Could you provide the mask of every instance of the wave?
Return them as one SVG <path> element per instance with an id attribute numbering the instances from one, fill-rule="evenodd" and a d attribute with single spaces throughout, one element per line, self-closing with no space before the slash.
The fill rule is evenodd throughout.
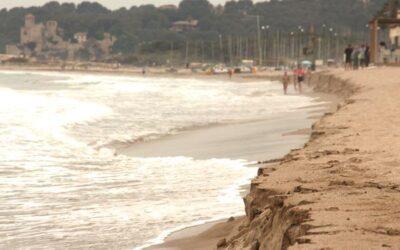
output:
<path id="1" fill-rule="evenodd" d="M 164 138 L 182 133 L 191 131 L 199 129 L 207 128 L 215 126 L 220 126 L 226 124 L 233 124 L 234 122 L 228 123 L 230 122 L 216 122 L 212 123 L 195 124 L 187 126 L 182 127 L 178 127 L 170 129 L 164 132 L 155 133 L 151 133 L 135 137 L 128 138 L 124 140 L 118 139 L 111 139 L 107 142 L 99 144 L 93 145 L 98 151 L 102 148 L 113 148 L 119 150 L 130 146 L 139 143 L 147 142 Z"/>
<path id="2" fill-rule="evenodd" d="M 137 247 L 133 248 L 133 250 L 142 250 L 146 248 L 164 243 L 167 238 L 173 234 L 188 228 L 199 226 L 209 223 L 216 222 L 227 219 L 229 218 L 225 215 L 221 216 L 216 216 L 209 219 L 197 220 L 191 223 L 184 224 L 173 228 L 164 230 L 159 236 L 149 240 L 142 245 Z M 252 173 L 244 177 L 222 191 L 219 197 L 220 202 L 225 202 L 223 201 L 228 200 L 239 199 L 238 194 L 240 193 L 241 189 L 244 185 L 248 185 L 250 179 L 254 177 L 254 173 Z M 252 165 L 256 162 L 250 162 L 243 160 L 235 160 L 242 163 L 242 167 L 247 167 Z M 244 212 L 239 212 L 231 214 L 230 212 L 229 217 L 234 217 L 245 216 Z"/>

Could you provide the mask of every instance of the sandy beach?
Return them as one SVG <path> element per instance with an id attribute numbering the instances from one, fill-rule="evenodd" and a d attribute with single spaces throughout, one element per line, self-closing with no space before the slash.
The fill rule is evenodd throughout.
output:
<path id="1" fill-rule="evenodd" d="M 279 152 L 293 150 L 281 159 L 262 164 L 257 176 L 251 183 L 250 192 L 244 200 L 246 216 L 232 220 L 219 221 L 185 229 L 168 236 L 163 244 L 154 246 L 149 249 L 217 249 L 217 245 L 222 249 L 372 249 L 390 248 L 395 249 L 400 245 L 399 199 L 400 195 L 400 159 L 398 155 L 400 145 L 399 116 L 399 88 L 400 70 L 388 66 L 356 71 L 345 71 L 341 69 L 334 69 L 313 75 L 311 86 L 318 93 L 335 94 L 341 102 L 332 111 L 328 111 L 319 119 L 321 114 L 309 112 L 308 117 L 316 123 L 295 124 L 296 130 L 291 126 L 296 123 L 289 119 L 276 121 L 284 121 L 285 125 L 276 131 L 276 125 L 269 125 L 264 121 L 255 121 L 249 124 L 231 124 L 227 127 L 213 126 L 206 129 L 186 131 L 179 135 L 123 148 L 121 153 L 136 156 L 154 156 L 153 149 L 166 155 L 179 155 L 183 152 L 187 155 L 200 159 L 215 153 L 214 157 L 229 157 L 233 155 L 253 155 L 252 160 L 280 157 Z M 267 137 L 256 137 L 262 127 L 264 134 L 278 133 L 299 145 L 288 147 L 279 143 L 276 137 L 272 138 L 274 150 L 262 152 L 260 144 Z M 247 152 L 240 152 L 240 148 L 235 146 L 242 136 L 251 137 L 246 146 Z M 258 74 L 251 79 L 274 79 L 276 75 Z M 230 147 L 218 152 L 218 146 L 228 139 Z M 248 76 L 235 76 L 234 80 L 244 82 Z M 229 134 L 228 138 L 217 137 L 224 131 Z M 247 134 L 243 135 L 237 134 L 245 126 Z M 195 150 L 199 145 L 208 145 L 201 151 Z M 215 79 L 228 77 L 224 76 L 204 76 Z M 189 74 L 190 77 L 203 77 L 196 74 Z M 257 144 L 256 150 L 252 150 L 252 144 Z M 291 117 L 298 122 L 301 118 Z M 303 146 L 309 134 L 309 141 Z M 226 219 L 232 215 L 227 213 Z"/>
<path id="2" fill-rule="evenodd" d="M 166 240 L 165 244 L 153 249 L 217 249 L 218 242 L 221 249 L 377 249 L 387 248 L 397 249 L 400 244 L 400 218 L 399 214 L 400 182 L 400 159 L 398 155 L 400 145 L 398 125 L 400 121 L 398 117 L 399 107 L 399 88 L 400 70 L 388 67 L 356 71 L 333 70 L 312 80 L 312 84 L 317 91 L 332 93 L 345 98 L 335 112 L 329 112 L 321 119 L 313 125 L 310 140 L 302 149 L 294 150 L 276 163 L 267 164 L 259 170 L 259 176 L 252 181 L 250 194 L 245 198 L 246 218 L 236 220 L 234 227 L 223 222 L 208 229 L 199 228 L 197 237 L 192 234 L 187 237 L 181 234 Z M 209 242 L 208 246 L 200 245 L 205 242 Z M 217 235 L 223 235 L 217 240 Z"/>
<path id="3" fill-rule="evenodd" d="M 19 123 L 22 128 L 31 129 L 32 121 L 23 119 L 25 113 L 34 113 L 35 123 L 40 129 L 32 130 L 40 136 L 38 151 L 52 144 L 61 137 L 70 144 L 56 147 L 49 146 L 51 161 L 60 165 L 73 166 L 53 172 L 51 167 L 44 167 L 33 176 L 20 176 L 31 179 L 48 177 L 45 192 L 40 189 L 31 189 L 36 192 L 28 195 L 16 195 L 17 190 L 29 190 L 30 181 L 20 181 L 22 187 L 6 189 L 2 194 L 12 198 L 3 207 L 15 213 L 27 213 L 26 219 L 41 217 L 35 211 L 46 213 L 46 228 L 83 235 L 96 235 L 85 237 L 65 237 L 61 240 L 51 235 L 51 230 L 36 230 L 37 222 L 31 220 L 24 224 L 24 228 L 31 228 L 29 235 L 19 233 L 17 224 L 9 224 L 0 234 L 13 233 L 14 237 L 1 237 L 3 246 L 16 247 L 47 245 L 84 248 L 91 245 L 101 248 L 111 246 L 119 248 L 136 247 L 162 242 L 163 236 L 175 230 L 210 221 L 244 215 L 242 198 L 249 190 L 250 179 L 257 175 L 258 161 L 281 157 L 294 148 L 302 147 L 310 132 L 308 128 L 325 112 L 330 101 L 324 97 L 299 95 L 291 90 L 290 95 L 283 96 L 281 84 L 269 82 L 268 78 L 248 79 L 238 75 L 231 80 L 226 76 L 207 76 L 210 80 L 205 81 L 202 75 L 192 74 L 187 78 L 118 76 L 111 74 L 95 74 L 91 72 L 27 71 L 22 68 L 16 68 L 12 71 L 4 70 L 2 95 L 10 100 L 22 115 L 18 116 L 8 108 L 3 108 L 3 114 L 13 116 L 6 121 Z M 13 207 L 14 203 L 23 204 L 33 196 L 40 203 L 58 207 L 51 220 L 45 207 L 32 211 L 26 207 Z M 81 227 L 82 221 L 77 222 L 75 212 L 91 214 L 92 218 L 88 227 Z M 64 185 L 83 191 L 64 192 L 59 200 L 48 194 L 51 189 L 56 193 Z M 65 112 L 77 113 L 76 109 L 84 113 L 73 121 L 65 120 L 71 127 L 61 122 Z M 197 235 L 198 227 L 194 227 L 179 232 L 180 236 Z M 217 232 L 225 232 L 230 226 L 216 224 Z M 26 100 L 39 106 L 26 111 Z M 65 178 L 51 178 L 59 173 L 73 182 L 65 184 Z M 219 234 L 213 237 L 213 241 L 225 238 L 227 234 Z M 98 171 L 93 177 L 93 168 L 81 168 L 89 163 Z M 24 145 L 16 134 L 12 143 Z M 202 231 L 207 231 L 213 223 L 200 226 Z M 64 215 L 61 225 L 55 216 L 60 213 Z M 55 130 L 60 132 L 49 136 L 46 132 Z M 29 240 L 30 234 L 35 234 L 35 243 Z M 48 116 L 54 117 L 53 123 L 48 123 Z M 65 202 L 67 206 L 57 206 L 59 201 Z M 213 234 L 206 233 L 203 239 L 210 238 Z M 118 145 L 125 145 L 124 150 L 118 150 Z M 78 155 L 78 161 L 68 161 Z M 41 129 L 44 124 L 52 129 Z M 48 166 L 39 161 L 38 166 Z M 233 224 L 240 225 L 238 218 Z M 31 154 L 42 154 L 31 150 Z M 112 228 L 105 231 L 101 228 Z"/>

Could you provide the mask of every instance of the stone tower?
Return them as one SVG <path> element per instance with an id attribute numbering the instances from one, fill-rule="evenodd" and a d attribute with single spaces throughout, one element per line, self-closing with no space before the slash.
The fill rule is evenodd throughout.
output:
<path id="1" fill-rule="evenodd" d="M 46 27 L 47 35 L 48 37 L 52 37 L 57 35 L 58 25 L 59 24 L 55 21 L 49 21 L 46 23 Z"/>
<path id="2" fill-rule="evenodd" d="M 27 14 L 25 17 L 25 26 L 26 28 L 30 28 L 34 26 L 35 24 L 35 16 L 31 14 Z"/>

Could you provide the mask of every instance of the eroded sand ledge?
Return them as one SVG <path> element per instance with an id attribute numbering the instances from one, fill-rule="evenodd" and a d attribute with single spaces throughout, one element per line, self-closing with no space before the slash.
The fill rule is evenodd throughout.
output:
<path id="1" fill-rule="evenodd" d="M 345 99 L 335 113 L 328 113 L 319 121 L 314 124 L 310 140 L 303 149 L 293 150 L 280 161 L 263 166 L 259 171 L 259 175 L 252 181 L 250 194 L 245 198 L 246 217 L 234 229 L 229 236 L 219 242 L 220 249 L 365 249 L 396 248 L 400 246 L 400 98 L 400 68 L 376 68 L 365 70 L 346 72 L 342 70 L 331 71 L 314 77 L 311 83 L 317 91 L 337 94 Z"/>

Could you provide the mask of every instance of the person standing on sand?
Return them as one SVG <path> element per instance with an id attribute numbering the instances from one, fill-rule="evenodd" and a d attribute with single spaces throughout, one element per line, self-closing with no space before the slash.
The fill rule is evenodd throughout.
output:
<path id="1" fill-rule="evenodd" d="M 344 52 L 345 54 L 345 70 L 351 70 L 352 68 L 352 54 L 354 49 L 353 48 L 351 44 L 349 44 L 345 50 Z"/>
<path id="2" fill-rule="evenodd" d="M 290 80 L 290 76 L 289 78 L 287 71 L 285 71 L 282 79 L 284 94 L 287 95 L 287 91 Z"/>

